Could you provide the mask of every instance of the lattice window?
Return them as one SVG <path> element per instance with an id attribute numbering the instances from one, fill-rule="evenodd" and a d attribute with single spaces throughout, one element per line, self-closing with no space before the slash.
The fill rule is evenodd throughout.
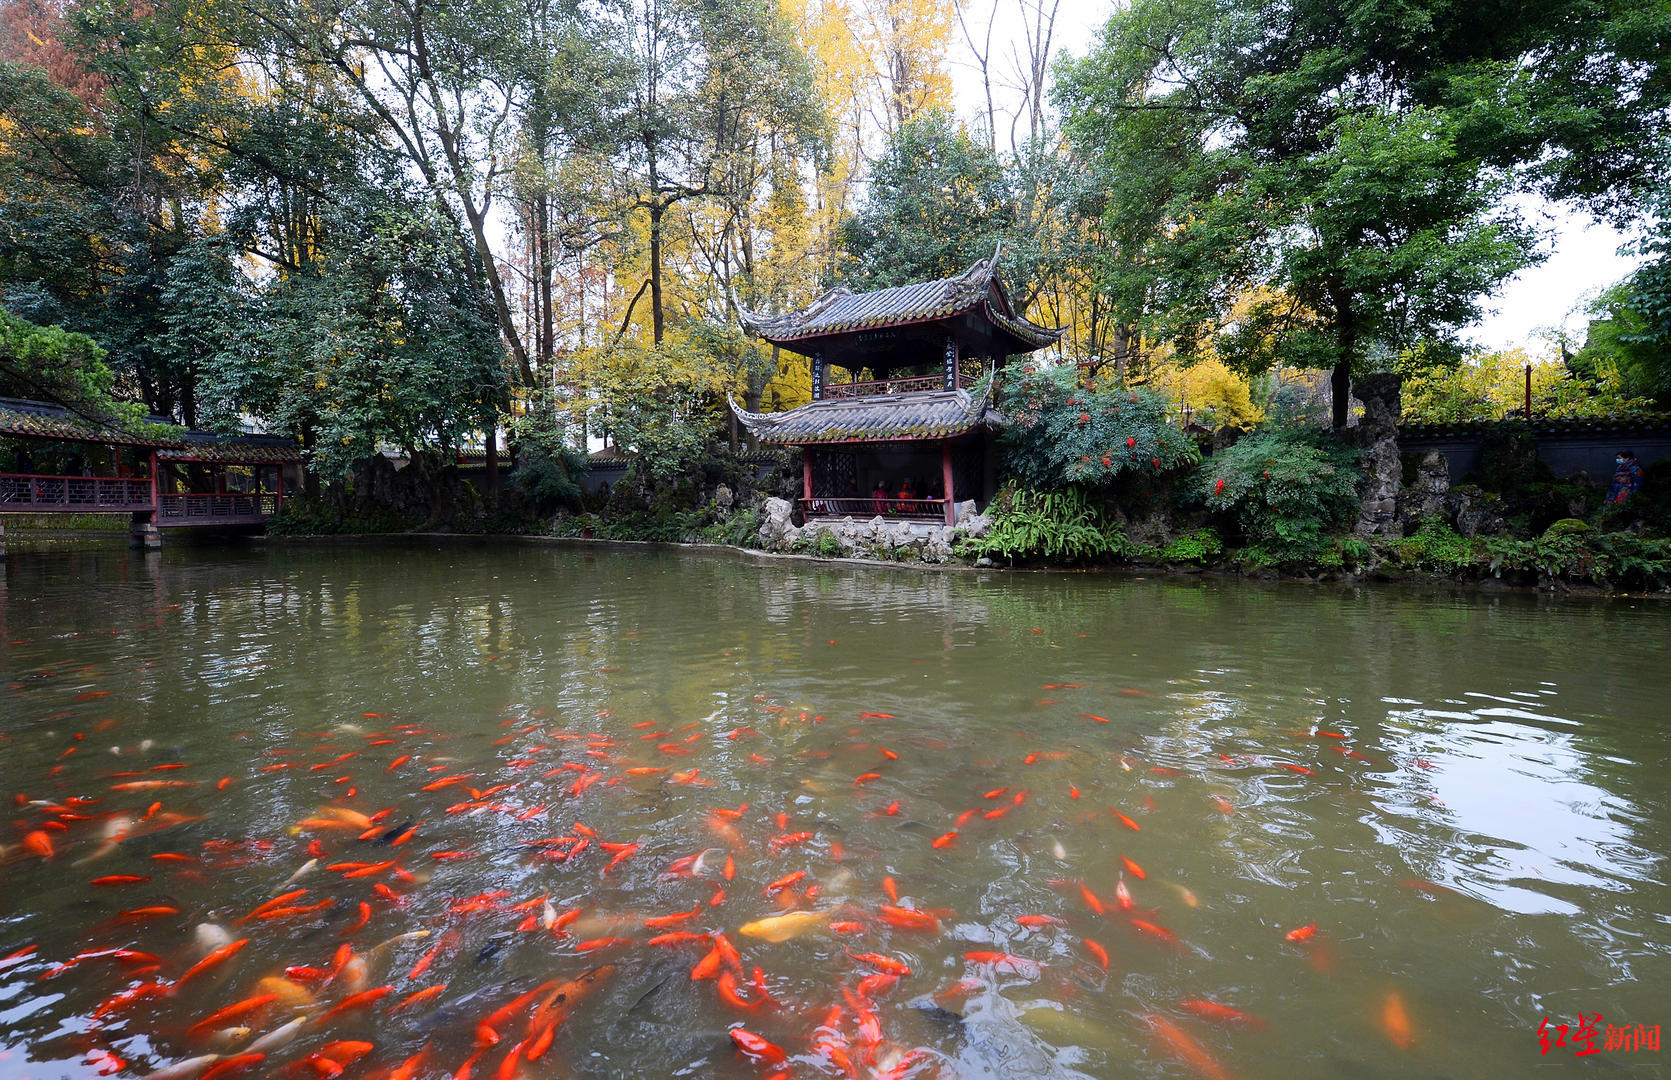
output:
<path id="1" fill-rule="evenodd" d="M 980 500 L 983 496 L 985 447 L 979 440 L 955 444 L 952 449 L 952 466 L 955 497 L 958 502 L 970 499 Z"/>
<path id="2" fill-rule="evenodd" d="M 852 452 L 826 449 L 815 450 L 808 448 L 805 452 L 812 455 L 812 486 L 814 495 L 837 497 L 858 496 L 856 456 Z"/>

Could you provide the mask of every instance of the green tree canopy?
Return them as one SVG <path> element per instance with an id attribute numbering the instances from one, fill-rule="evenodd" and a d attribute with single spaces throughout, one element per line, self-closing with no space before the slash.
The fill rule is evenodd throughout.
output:
<path id="1" fill-rule="evenodd" d="M 853 260 L 850 278 L 860 288 L 881 288 L 958 274 L 978 259 L 990 257 L 999 241 L 1008 239 L 1018 211 L 1002 164 L 984 144 L 975 140 L 945 112 L 934 110 L 902 123 L 880 158 L 873 163 L 866 200 L 842 228 L 842 244 Z"/>
<path id="2" fill-rule="evenodd" d="M 1210 339 L 1218 356 L 1250 373 L 1278 363 L 1334 369 L 1335 423 L 1344 423 L 1351 370 L 1416 346 L 1432 357 L 1457 357 L 1460 330 L 1479 318 L 1482 297 L 1536 258 L 1535 235 L 1502 201 L 1515 189 L 1533 187 L 1619 218 L 1635 194 L 1659 181 L 1670 91 L 1659 69 L 1671 13 L 1572 0 L 1456 5 L 1427 0 L 1395 5 L 1286 0 L 1252 9 L 1228 0 L 1138 0 L 1112 18 L 1089 56 L 1061 68 L 1057 94 L 1080 152 L 1100 160 L 1109 179 L 1108 230 L 1119 246 L 1103 269 L 1123 316 L 1188 357 Z"/>
<path id="3" fill-rule="evenodd" d="M 116 375 L 105 362 L 105 352 L 90 337 L 54 326 L 39 326 L 0 309 L 0 395 L 46 401 L 62 406 L 86 421 L 128 434 L 151 434 L 164 438 L 178 433 L 176 429 L 146 422 L 144 406 L 116 398 Z"/>

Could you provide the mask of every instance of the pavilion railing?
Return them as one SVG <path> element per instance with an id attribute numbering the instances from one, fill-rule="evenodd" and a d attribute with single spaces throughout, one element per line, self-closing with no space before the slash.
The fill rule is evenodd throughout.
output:
<path id="1" fill-rule="evenodd" d="M 0 510 L 19 512 L 80 512 L 149 510 L 152 506 L 152 491 L 149 479 L 28 474 L 0 474 Z"/>
<path id="2" fill-rule="evenodd" d="M 878 516 L 903 520 L 944 520 L 946 511 L 945 499 L 848 498 L 814 497 L 810 499 L 803 498 L 798 500 L 806 517 L 852 517 L 866 519 Z"/>
<path id="3" fill-rule="evenodd" d="M 918 376 L 854 382 L 829 382 L 823 386 L 824 399 L 882 396 L 944 389 L 945 381 L 944 375 L 936 374 L 927 376 Z"/>
<path id="4" fill-rule="evenodd" d="M 235 522 L 259 521 L 277 512 L 282 498 L 275 492 L 257 493 L 206 493 L 162 494 L 158 496 L 157 521 L 159 525 L 186 523 Z"/>

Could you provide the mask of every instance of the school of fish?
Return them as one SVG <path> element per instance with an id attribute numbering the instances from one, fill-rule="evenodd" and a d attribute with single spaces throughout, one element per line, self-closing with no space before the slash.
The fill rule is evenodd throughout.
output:
<path id="1" fill-rule="evenodd" d="M 507 709 L 485 753 L 420 722 L 371 711 L 328 729 L 264 744 L 244 773 L 217 776 L 189 761 L 155 761 L 157 750 L 101 754 L 102 731 L 66 733 L 52 765 L 8 776 L 11 827 L 3 854 L 13 886 L 52 881 L 86 890 L 66 917 L 86 918 L 73 953 L 0 939 L 0 983 L 61 998 L 62 1024 L 42 1054 L 78 1062 L 87 1075 L 212 1080 L 239 1075 L 412 1080 L 559 1076 L 576 1072 L 591 1048 L 570 1037 L 578 1018 L 606 1008 L 631 1040 L 635 1013 L 653 994 L 711 1037 L 699 1057 L 734 1076 L 885 1078 L 960 1076 L 934 1021 L 955 1029 L 982 1001 L 1021 986 L 1068 1008 L 1140 955 L 1186 966 L 1195 953 L 1173 918 L 1210 911 L 1211 882 L 1183 883 L 1153 839 L 1166 815 L 1218 819 L 1239 811 L 1226 775 L 1286 776 L 1293 783 L 1323 782 L 1327 769 L 1371 761 L 1342 731 L 1291 731 L 1297 760 L 1215 751 L 1192 765 L 1149 763 L 1124 750 L 1104 757 L 1124 784 L 1093 786 L 1092 775 L 1063 779 L 1068 749 L 1043 748 L 995 765 L 996 786 L 971 788 L 957 813 L 918 820 L 909 787 L 889 783 L 907 756 L 930 756 L 906 717 L 870 710 L 839 719 L 759 697 L 749 723 L 628 718 L 605 710 L 587 725 L 557 723 L 537 709 Z M 1045 878 L 1054 902 L 1037 910 L 954 911 L 935 897 L 935 882 L 891 858 L 865 831 L 884 830 L 950 867 L 974 849 L 1030 842 L 1070 866 L 1050 823 L 1068 820 L 1096 828 L 1101 847 L 1077 853 L 1075 871 Z M 1272 1052 L 1259 1003 L 1206 983 L 1130 1018 L 1131 1036 L 1182 1076 L 1235 1077 L 1234 1055 Z M 1273 963 L 1330 972 L 1336 963 L 1328 920 L 1303 908 L 1273 914 L 1265 939 L 1246 944 Z M 221 835 L 216 809 L 281 779 L 311 806 L 267 835 Z M 1422 1040 L 1418 1006 L 1391 986 L 1372 1008 L 1387 1049 L 1406 1052 Z M 734 788 L 737 770 L 793 772 L 769 804 Z M 823 732 L 819 742 L 795 744 L 777 734 Z M 1093 740 L 1106 716 L 1079 714 Z M 1047 684 L 1047 694 L 1085 690 L 1084 684 Z M 676 815 L 644 821 L 671 801 Z"/>

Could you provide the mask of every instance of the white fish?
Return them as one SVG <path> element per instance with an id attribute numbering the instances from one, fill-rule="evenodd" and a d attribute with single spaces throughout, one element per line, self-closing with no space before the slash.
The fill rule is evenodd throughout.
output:
<path id="1" fill-rule="evenodd" d="M 1053 839 L 1051 851 L 1053 856 L 1060 861 L 1067 861 L 1068 856 L 1064 846 L 1059 839 Z"/>
<path id="2" fill-rule="evenodd" d="M 211 922 L 204 922 L 197 925 L 194 931 L 194 942 L 198 950 L 205 955 L 232 942 L 233 938 L 229 930 L 219 924 Z"/>
<path id="3" fill-rule="evenodd" d="M 181 1060 L 157 1070 L 147 1075 L 143 1080 L 183 1080 L 196 1074 L 222 1058 L 223 1055 L 212 1053 L 188 1059 Z"/>
<path id="4" fill-rule="evenodd" d="M 281 1048 L 291 1042 L 307 1023 L 309 1017 L 298 1017 L 259 1038 L 246 1049 L 247 1053 L 266 1052 Z"/>
<path id="5" fill-rule="evenodd" d="M 283 885 L 289 885 L 310 873 L 317 868 L 321 860 L 318 858 L 311 859 L 286 879 Z"/>
<path id="6" fill-rule="evenodd" d="M 132 814 L 118 813 L 105 820 L 100 832 L 100 846 L 89 854 L 71 864 L 74 867 L 80 867 L 107 856 L 125 839 L 137 820 Z"/>
<path id="7" fill-rule="evenodd" d="M 219 1029 L 211 1033 L 206 1039 L 209 1044 L 217 1046 L 225 1050 L 233 1049 L 248 1038 L 253 1030 L 247 1026 L 237 1026 Z"/>
<path id="8" fill-rule="evenodd" d="M 726 849 L 714 847 L 702 851 L 691 865 L 691 873 L 696 877 L 711 878 L 719 874 L 723 867 L 723 862 L 728 853 Z"/>

